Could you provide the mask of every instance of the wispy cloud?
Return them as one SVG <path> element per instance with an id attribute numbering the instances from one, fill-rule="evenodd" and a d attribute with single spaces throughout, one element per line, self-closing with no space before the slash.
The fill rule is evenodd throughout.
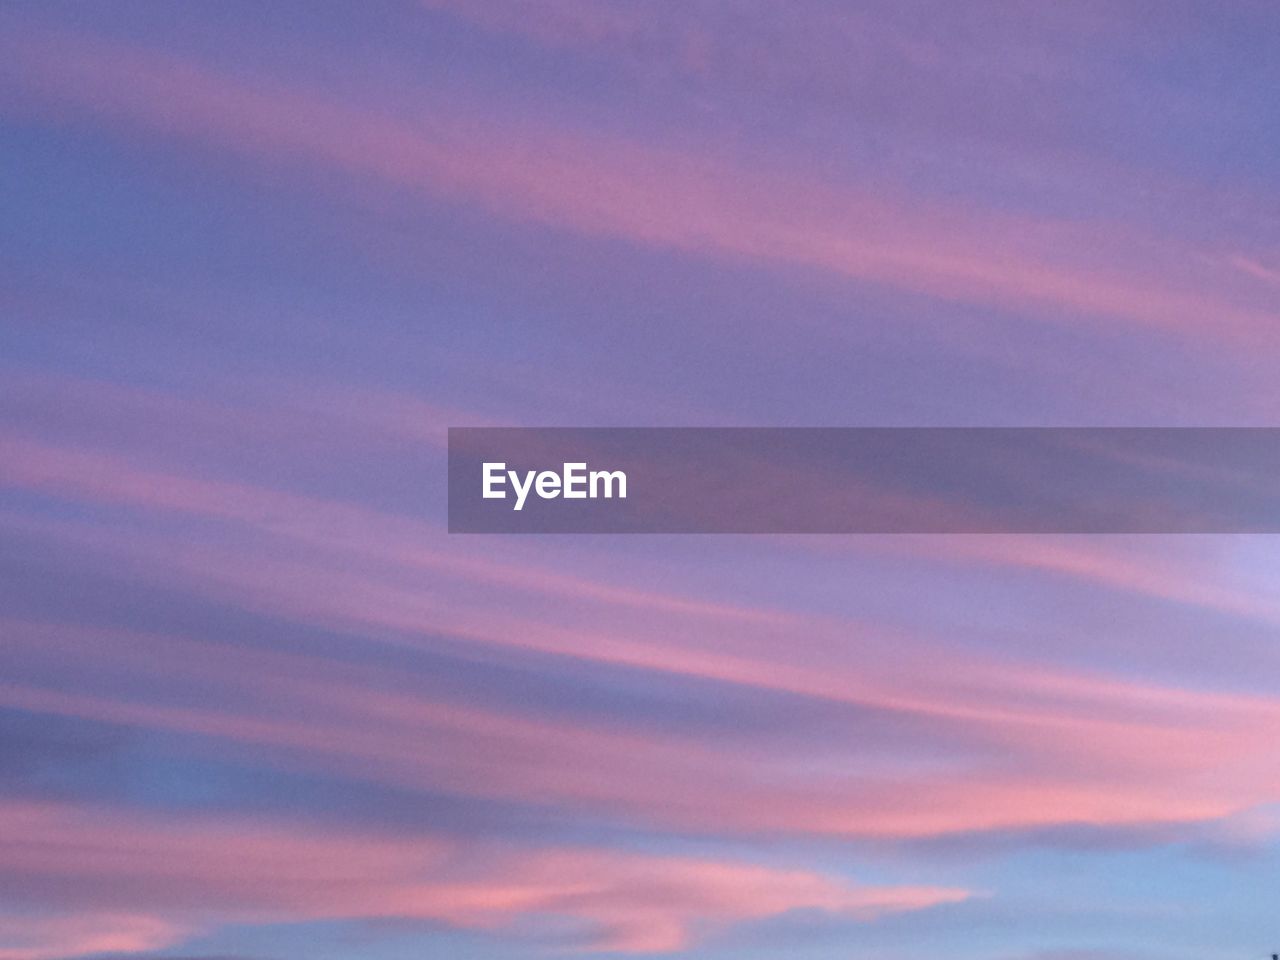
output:
<path id="1" fill-rule="evenodd" d="M 735 3 L 431 0 L 366 8 L 314 4 L 299 18 L 265 5 L 8 6 L 0 17 L 0 200 L 0 355 L 0 960 L 112 956 L 526 956 L 631 953 L 773 956 L 1073 960 L 1248 956 L 1265 939 L 1277 845 L 1276 550 L 1262 538 L 954 537 L 870 538 L 462 538 L 443 529 L 445 427 L 486 424 L 1232 423 L 1273 413 L 1276 335 L 1275 9 L 1257 2 L 1213 13 L 1151 4 Z M 902 496 L 897 510 L 956 508 Z"/>
<path id="2" fill-rule="evenodd" d="M 15 667 L 0 699 L 9 708 L 164 731 L 252 747 L 278 762 L 420 791 L 439 790 L 503 801 L 531 801 L 629 823 L 708 833 L 910 838 L 1088 825 L 1108 827 L 1206 824 L 1277 800 L 1278 786 L 1259 766 L 1280 723 L 1280 704 L 1263 695 L 1114 677 L 1103 671 L 1038 664 L 1034 656 L 952 651 L 943 637 L 844 618 L 615 584 L 602 575 L 560 573 L 531 554 L 498 558 L 476 543 L 445 545 L 437 524 L 350 501 L 151 466 L 156 444 L 136 441 L 131 455 L 9 434 L 3 436 L 0 483 L 69 504 L 117 510 L 146 521 L 127 539 L 66 518 L 6 523 L 186 595 L 415 655 L 447 638 L 483 657 L 523 657 L 529 665 L 573 664 L 607 684 L 627 675 L 666 684 L 693 683 L 785 713 L 821 710 L 837 739 L 802 744 L 790 736 L 727 739 L 723 724 L 662 730 L 625 707 L 583 714 L 509 695 L 474 702 L 466 685 L 403 690 L 399 671 L 294 651 L 257 649 L 165 633 L 103 631 L 74 625 L 11 620 L 5 626 Z M 1255 593 L 1205 584 L 1199 570 L 1086 541 L 996 537 L 907 541 L 931 563 L 982 564 L 1272 622 L 1275 612 Z M 180 400 L 144 393 L 128 395 L 133 418 L 184 417 Z M 241 416 L 234 407 L 201 406 L 193 415 L 213 437 L 237 429 Z M 57 662 L 81 664 L 56 688 L 20 678 L 19 663 L 36 679 Z M 193 523 L 223 531 L 194 544 L 179 532 Z M 274 430 L 257 437 L 238 429 L 252 446 L 281 442 Z M 96 409 L 92 386 L 71 384 L 71 392 Z M 340 420 L 332 442 L 350 443 Z M 423 751 L 426 742 L 449 744 L 449 750 Z"/>
<path id="3" fill-rule="evenodd" d="M 38 112 L 67 110 L 159 136 L 189 141 L 279 171 L 297 167 L 341 170 L 366 181 L 419 191 L 432 198 L 478 205 L 494 215 L 690 253 L 813 270 L 953 301 L 1035 314 L 1042 320 L 1103 325 L 1115 321 L 1212 342 L 1259 343 L 1274 326 L 1274 311 L 1231 286 L 1230 276 L 1204 276 L 1203 259 L 1156 246 L 1154 259 L 1100 260 L 1094 251 L 1117 249 L 1117 238 L 1067 224 L 1036 223 L 987 211 L 923 204 L 807 179 L 751 171 L 715 154 L 689 154 L 517 120 L 503 121 L 441 102 L 421 106 L 412 118 L 366 110 L 275 85 L 255 84 L 144 50 L 113 48 L 70 36 L 27 36 L 13 51 L 7 68 L 21 104 Z"/>
<path id="4" fill-rule="evenodd" d="M 184 928 L 145 913 L 105 912 L 86 910 L 68 915 L 16 915 L 0 912 L 0 957 L 4 960 L 60 960 L 64 958 L 108 954 L 140 953 L 162 948 L 174 942 L 187 932 Z"/>
<path id="5" fill-rule="evenodd" d="M 688 946 L 695 932 L 799 909 L 824 910 L 864 920 L 966 899 L 967 891 L 937 887 L 865 886 L 813 873 L 736 862 L 579 849 L 492 849 L 463 856 L 448 838 L 394 838 L 316 832 L 234 820 L 161 822 L 60 806 L 4 805 L 0 824 L 0 873 L 27 877 L 34 890 L 48 890 L 65 910 L 84 911 L 77 920 L 61 917 L 27 925 L 32 945 L 5 955 L 17 960 L 170 947 L 210 923 L 396 919 L 437 921 L 459 927 L 503 933 L 523 917 L 570 917 L 589 949 L 616 952 L 671 952 Z M 94 915 L 102 903 L 146 912 Z"/>

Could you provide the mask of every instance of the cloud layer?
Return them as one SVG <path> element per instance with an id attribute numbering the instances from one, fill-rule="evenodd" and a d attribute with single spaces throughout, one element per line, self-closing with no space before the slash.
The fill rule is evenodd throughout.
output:
<path id="1" fill-rule="evenodd" d="M 713 958 L 1210 958 L 1270 954 L 1279 792 L 1275 551 L 1268 537 L 483 538 L 445 534 L 444 428 L 468 425 L 1271 425 L 1280 250 L 1274 9 L 1249 2 L 1211 15 L 1191 4 L 1083 3 L 1059 10 L 943 4 L 434 2 L 361 8 L 15 6 L 0 12 L 0 157 L 17 173 L 0 191 L 0 660 L 0 960 L 100 957 L 523 957 L 642 954 Z"/>

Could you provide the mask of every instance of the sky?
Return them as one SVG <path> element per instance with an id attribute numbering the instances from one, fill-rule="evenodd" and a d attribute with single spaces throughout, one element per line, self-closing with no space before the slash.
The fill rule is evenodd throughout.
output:
<path id="1" fill-rule="evenodd" d="M 350 960 L 676 957 L 691 960 L 1228 960 L 1280 950 L 1280 543 L 1268 536 L 464 536 L 445 532 L 445 429 L 450 426 L 1268 426 L 1280 412 L 1280 10 L 1269 0 L 1034 3 L 500 0 L 340 3 L 49 2 L 0 7 L 0 960 Z"/>

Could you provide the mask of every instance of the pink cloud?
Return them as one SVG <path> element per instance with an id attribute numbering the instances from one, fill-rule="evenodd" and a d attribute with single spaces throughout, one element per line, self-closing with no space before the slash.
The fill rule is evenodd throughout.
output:
<path id="1" fill-rule="evenodd" d="M 535 651 L 879 711 L 951 741 L 952 762 L 919 770 L 865 767 L 857 778 L 842 773 L 876 738 L 826 742 L 810 758 L 787 747 L 638 732 L 616 723 L 561 721 L 423 696 L 384 693 L 397 685 L 379 669 L 225 645 L 17 623 L 5 624 L 11 655 L 97 666 L 89 678 L 123 670 L 142 688 L 132 697 L 65 683 L 57 691 L 10 681 L 0 697 L 10 707 L 186 732 L 265 750 L 279 762 L 342 771 L 354 766 L 389 783 L 591 809 L 636 821 L 714 830 L 905 836 L 1088 823 L 1104 825 L 1205 821 L 1277 800 L 1280 787 L 1260 763 L 1280 725 L 1280 704 L 1268 697 L 1183 689 L 952 651 L 926 637 L 892 635 L 836 618 L 733 607 L 594 583 L 586 578 L 512 573 L 501 563 L 432 552 L 432 528 L 363 508 L 255 487 L 150 470 L 124 458 L 7 437 L 0 460 L 0 480 L 74 500 L 125 505 L 157 518 L 202 518 L 232 525 L 252 536 L 240 545 L 190 544 L 140 531 L 125 542 L 71 526 L 73 543 L 140 565 L 138 575 L 229 603 L 380 642 L 416 646 L 436 634 L 467 640 L 482 649 Z M 1057 563 L 1125 589 L 1130 566 L 1028 553 L 992 555 L 1001 562 Z M 149 684 L 192 692 L 190 707 L 149 703 Z M 488 602 L 493 584 L 520 589 L 501 611 Z M 910 740 L 884 741 L 904 760 L 912 755 Z"/>
<path id="2" fill-rule="evenodd" d="M 84 910 L 73 915 L 40 916 L 0 915 L 0 960 L 62 960 L 73 957 L 106 954 L 136 954 L 161 949 L 179 941 L 189 931 L 166 920 L 144 914 L 127 914 Z"/>
<path id="3" fill-rule="evenodd" d="M 191 733 L 241 744 L 281 764 L 341 771 L 354 769 L 387 783 L 523 802 L 531 800 L 619 815 L 637 821 L 701 830 L 904 837 L 1078 823 L 1109 825 L 1191 822 L 1217 819 L 1277 798 L 1278 784 L 1256 764 L 1273 742 L 1280 710 L 1272 701 L 1120 684 L 1031 671 L 957 671 L 956 688 L 940 684 L 936 675 L 900 692 L 923 704 L 932 693 L 955 739 L 998 746 L 1004 760 L 999 770 L 969 769 L 959 755 L 947 769 L 926 774 L 865 769 L 856 777 L 840 774 L 842 748 L 828 744 L 816 774 L 792 748 L 647 734 L 600 724 L 560 721 L 389 691 L 383 671 L 231 646 L 10 623 L 4 627 L 15 662 L 75 659 L 95 678 L 122 672 L 142 688 L 136 696 L 71 692 L 86 682 L 68 674 L 58 692 L 12 681 L 0 687 L 0 702 L 9 707 Z M 221 707 L 153 705 L 144 691 L 162 684 L 170 701 L 196 691 L 196 702 L 236 703 Z M 981 710 L 954 701 L 957 693 L 994 701 Z M 760 662 L 760 686 L 767 668 L 785 675 L 785 665 Z M 854 678 L 835 675 L 826 695 Z"/>
<path id="4" fill-rule="evenodd" d="M 323 101 L 279 86 L 255 85 L 144 51 L 105 47 L 61 35 L 26 36 L 12 51 L 7 65 L 36 109 L 74 112 L 230 153 L 271 169 L 311 166 L 340 169 L 360 179 L 482 207 L 495 215 L 702 255 L 806 269 L 951 300 L 1031 313 L 1043 318 L 1100 324 L 1116 321 L 1220 342 L 1257 342 L 1274 326 L 1275 312 L 1236 285 L 1237 271 L 1210 269 L 1201 255 L 1191 255 L 1161 242 L 971 210 L 939 208 L 889 194 L 746 170 L 730 158 L 683 153 L 561 130 L 527 121 L 498 121 L 491 111 L 459 111 L 437 101 L 411 120 Z M 1100 257 L 1098 251 L 1127 251 L 1125 260 Z"/>
<path id="5" fill-rule="evenodd" d="M 437 838 L 390 838 L 226 820 L 157 821 L 63 806 L 8 803 L 0 811 L 0 872 L 55 884 L 64 907 L 84 910 L 83 922 L 58 918 L 26 930 L 32 945 L 5 956 L 6 960 L 41 960 L 69 947 L 71 955 L 104 950 L 147 949 L 172 943 L 184 932 L 228 922 L 293 922 L 322 919 L 417 919 L 508 935 L 520 918 L 563 917 L 577 922 L 592 949 L 625 952 L 670 952 L 689 946 L 696 934 L 797 909 L 823 910 L 862 920 L 964 900 L 968 891 L 929 886 L 867 886 L 803 870 L 772 868 L 741 862 L 575 848 L 467 847 L 460 841 Z M 96 914 L 105 903 L 113 910 L 146 909 L 148 915 Z"/>
<path id="6" fill-rule="evenodd" d="M 135 458 L 0 435 L 0 483 L 79 502 L 125 506 L 155 521 L 213 520 L 252 538 L 223 545 L 137 531 L 127 542 L 71 527 L 82 546 L 142 565 L 138 575 L 246 608 L 350 632 L 370 641 L 417 645 L 424 634 L 446 634 L 495 651 L 524 650 L 868 708 L 923 724 L 964 746 L 951 770 L 901 778 L 890 768 L 848 783 L 835 774 L 795 775 L 785 752 L 654 736 L 376 692 L 395 685 L 370 667 L 353 672 L 318 659 L 165 639 L 9 624 L 10 648 L 81 664 L 111 650 L 100 672 L 129 667 L 133 679 L 176 680 L 213 694 L 211 702 L 258 703 L 254 710 L 164 706 L 135 698 L 9 685 L 2 695 L 9 706 L 176 730 L 272 750 L 279 761 L 342 769 L 370 763 L 387 782 L 512 799 L 528 796 L 688 827 L 902 836 L 1086 822 L 1103 824 L 1211 819 L 1275 799 L 1275 783 L 1248 770 L 1277 727 L 1278 707 L 1270 698 L 1181 689 L 950 651 L 936 638 L 896 635 L 857 622 L 638 589 L 550 571 L 532 555 L 495 559 L 455 543 L 443 549 L 435 525 L 343 502 L 147 466 L 145 450 Z M 1092 542 L 1033 538 L 930 538 L 926 555 L 949 562 L 1001 564 L 1264 617 L 1259 598 L 1227 592 L 1164 558 L 1130 557 Z M 175 398 L 129 395 L 128 406 L 143 422 Z M 236 412 L 211 408 L 196 412 L 207 429 L 226 430 Z M 1018 775 L 980 773 L 982 757 L 1021 764 Z M 329 722 L 298 724 L 278 715 L 286 703 L 300 716 L 327 715 Z M 457 747 L 429 757 L 419 747 L 428 738 Z M 501 610 L 489 602 L 496 588 L 510 598 Z M 82 385 L 77 392 L 93 406 L 95 391 Z"/>

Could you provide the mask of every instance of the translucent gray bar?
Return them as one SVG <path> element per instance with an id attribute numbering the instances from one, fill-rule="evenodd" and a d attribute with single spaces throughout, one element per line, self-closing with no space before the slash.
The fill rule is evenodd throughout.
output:
<path id="1" fill-rule="evenodd" d="M 458 533 L 1211 533 L 1280 532 L 1280 428 L 452 428 L 449 432 L 449 530 Z"/>

